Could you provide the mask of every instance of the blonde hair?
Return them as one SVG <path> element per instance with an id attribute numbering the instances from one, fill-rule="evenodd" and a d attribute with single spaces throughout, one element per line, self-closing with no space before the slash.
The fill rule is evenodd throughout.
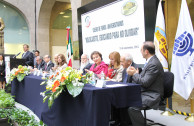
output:
<path id="1" fill-rule="evenodd" d="M 109 55 L 109 59 L 112 58 L 114 58 L 115 63 L 114 66 L 113 66 L 110 62 L 109 67 L 114 67 L 114 70 L 115 69 L 119 68 L 120 64 L 120 56 L 119 52 L 115 51 L 113 53 L 112 51 Z"/>

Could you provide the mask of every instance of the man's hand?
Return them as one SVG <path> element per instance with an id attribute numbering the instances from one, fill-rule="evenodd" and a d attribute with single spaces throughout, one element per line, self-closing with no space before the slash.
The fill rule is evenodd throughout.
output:
<path id="1" fill-rule="evenodd" d="M 137 70 L 132 66 L 129 68 L 127 68 L 127 73 L 131 76 L 132 76 L 137 73 L 139 73 L 139 72 L 138 68 Z"/>

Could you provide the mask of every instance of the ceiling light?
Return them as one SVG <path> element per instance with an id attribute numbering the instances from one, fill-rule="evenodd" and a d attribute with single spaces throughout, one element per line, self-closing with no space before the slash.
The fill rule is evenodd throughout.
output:
<path id="1" fill-rule="evenodd" d="M 61 15 L 66 13 L 64 12 L 60 12 Z"/>
<path id="2" fill-rule="evenodd" d="M 62 16 L 65 18 L 69 18 L 71 16 Z"/>

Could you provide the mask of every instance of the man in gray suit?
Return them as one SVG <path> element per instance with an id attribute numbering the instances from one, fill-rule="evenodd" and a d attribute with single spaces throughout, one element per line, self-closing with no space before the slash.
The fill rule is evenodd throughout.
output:
<path id="1" fill-rule="evenodd" d="M 163 68 L 158 58 L 156 57 L 155 52 L 155 47 L 152 41 L 147 41 L 145 42 L 144 42 L 141 48 L 141 52 L 144 59 L 145 57 L 146 61 L 144 68 L 140 74 L 139 71 L 133 67 L 130 67 L 130 69 L 127 69 L 127 73 L 132 76 L 132 80 L 134 83 L 141 84 L 142 90 L 142 94 L 141 92 L 142 98 L 142 106 L 145 107 L 153 108 L 154 109 L 158 107 L 160 101 L 162 96 L 163 96 L 163 77 L 164 73 Z M 144 119 L 142 114 L 139 108 L 130 107 L 128 110 L 132 123 L 135 126 L 143 126 L 144 124 Z"/>

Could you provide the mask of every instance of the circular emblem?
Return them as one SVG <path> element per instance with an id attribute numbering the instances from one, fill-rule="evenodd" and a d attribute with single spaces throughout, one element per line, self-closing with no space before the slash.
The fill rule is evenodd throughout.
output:
<path id="1" fill-rule="evenodd" d="M 88 27 L 89 27 L 91 23 L 90 18 L 88 15 L 85 19 L 85 26 Z"/>
<path id="2" fill-rule="evenodd" d="M 131 0 L 127 2 L 123 5 L 121 10 L 122 14 L 128 16 L 126 15 L 131 15 L 132 14 L 136 11 L 137 7 L 137 2 L 135 0 Z"/>

